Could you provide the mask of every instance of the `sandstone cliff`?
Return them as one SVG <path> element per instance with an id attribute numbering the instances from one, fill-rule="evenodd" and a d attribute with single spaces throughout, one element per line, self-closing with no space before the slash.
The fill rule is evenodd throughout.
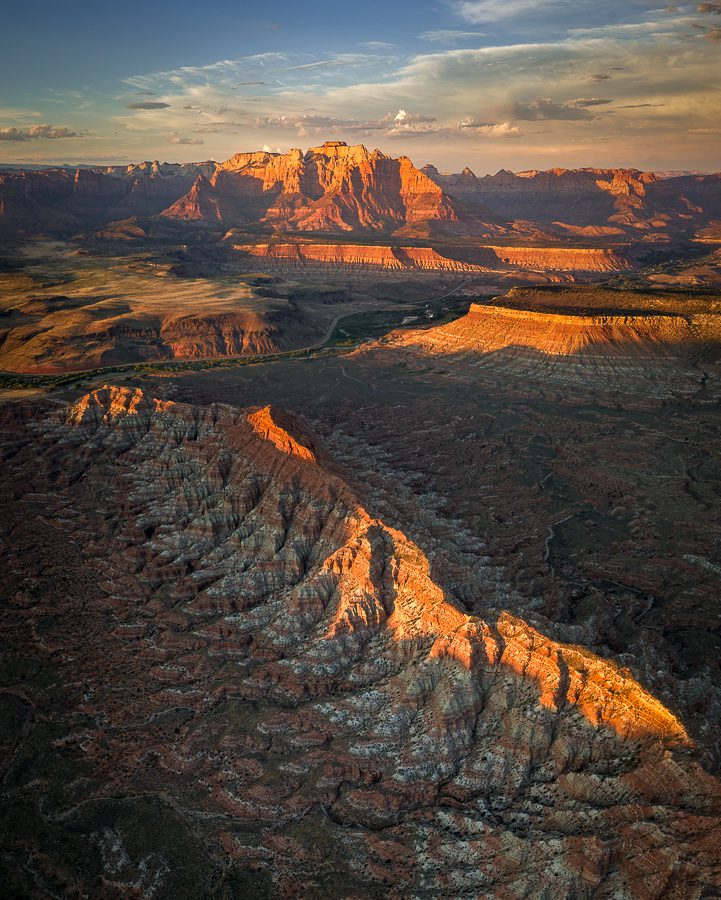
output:
<path id="1" fill-rule="evenodd" d="M 337 244 L 233 244 L 231 235 L 232 249 L 246 255 L 277 263 L 282 267 L 304 267 L 310 265 L 344 266 L 396 270 L 447 271 L 465 273 L 478 273 L 487 272 L 488 268 L 445 257 L 431 248 L 367 245 Z"/>
<path id="2" fill-rule="evenodd" d="M 214 211 L 212 215 L 229 226 L 249 220 L 261 220 L 286 230 L 317 231 L 385 230 L 435 221 L 453 222 L 458 218 L 450 200 L 432 180 L 413 166 L 408 158 L 391 159 L 377 150 L 370 152 L 363 146 L 350 147 L 342 142 L 328 142 L 305 152 L 295 149 L 286 154 L 260 153 L 238 154 L 219 166 L 204 192 Z M 183 198 L 163 213 L 168 217 L 195 220 L 202 219 L 196 199 Z"/>
<path id="3" fill-rule="evenodd" d="M 402 270 L 454 271 L 461 273 L 485 273 L 509 269 L 576 272 L 605 272 L 620 271 L 630 267 L 630 262 L 621 252 L 608 249 L 583 249 L 577 248 L 475 245 L 467 247 L 463 253 L 464 259 L 453 259 L 431 248 L 390 245 L 260 243 L 256 244 L 236 243 L 234 230 L 230 229 L 221 243 L 240 253 L 285 267 L 302 267 L 314 264 Z"/>
<path id="4" fill-rule="evenodd" d="M 467 314 L 452 322 L 434 327 L 397 330 L 356 352 L 359 360 L 367 358 L 369 365 L 387 365 L 390 358 L 424 371 L 432 358 L 450 364 L 454 379 L 472 382 L 481 377 L 485 367 L 497 373 L 502 370 L 511 379 L 558 386 L 570 391 L 580 389 L 657 398 L 695 394 L 705 383 L 703 370 L 717 367 L 721 318 L 718 313 L 633 311 L 625 312 L 577 309 L 567 313 L 519 307 L 509 295 L 509 305 L 472 303 Z"/>

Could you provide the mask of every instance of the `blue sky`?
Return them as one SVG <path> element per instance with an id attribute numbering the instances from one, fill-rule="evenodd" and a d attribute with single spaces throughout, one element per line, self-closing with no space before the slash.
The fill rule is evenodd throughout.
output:
<path id="1" fill-rule="evenodd" d="M 562 0 L 446 0 L 436 3 L 368 0 L 360 5 L 335 2 L 216 3 L 205 8 L 196 3 L 22 3 L 5 0 L 0 51 L 0 162 L 126 162 L 152 158 L 175 160 L 223 159 L 243 149 L 308 147 L 328 139 L 343 139 L 453 170 L 469 164 L 476 172 L 558 166 L 623 165 L 661 169 L 721 170 L 721 3 L 709 2 L 664 6 L 647 2 L 569 2 Z"/>

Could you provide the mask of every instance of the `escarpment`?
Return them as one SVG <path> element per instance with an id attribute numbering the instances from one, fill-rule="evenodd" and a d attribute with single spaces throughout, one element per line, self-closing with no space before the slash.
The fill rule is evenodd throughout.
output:
<path id="1" fill-rule="evenodd" d="M 457 236 L 493 242 L 517 239 L 527 242 L 547 241 L 552 247 L 570 235 L 583 240 L 613 237 L 644 241 L 666 240 L 700 233 L 721 217 L 721 179 L 718 174 L 665 177 L 632 169 L 555 169 L 514 173 L 506 170 L 478 178 L 468 167 L 458 174 L 440 172 L 431 164 L 418 169 L 406 155 L 395 158 L 360 145 L 350 146 L 340 141 L 329 141 L 305 151 L 295 148 L 286 153 L 260 151 L 235 154 L 226 161 L 177 164 L 154 162 L 123 166 L 0 172 L 0 229 L 10 234 L 71 233 L 80 228 L 94 228 L 133 216 L 160 216 L 154 224 L 162 233 L 171 223 L 231 228 L 251 224 L 279 232 L 363 232 L 367 235 L 393 233 L 404 239 Z M 599 260 L 577 259 L 579 270 L 604 271 L 619 267 L 618 259 Z M 532 267 L 568 268 L 556 259 L 543 264 L 536 249 Z"/>
<path id="2" fill-rule="evenodd" d="M 497 261 L 521 268 L 540 269 L 548 269 L 566 271 L 605 272 L 619 271 L 630 268 L 630 262 L 619 252 L 608 249 L 547 247 L 514 247 L 486 246 L 483 251 L 493 255 Z"/>
<path id="3" fill-rule="evenodd" d="M 361 145 L 349 147 L 344 142 L 332 141 L 306 151 L 292 149 L 286 155 L 263 152 L 237 154 L 218 167 L 209 181 L 198 179 L 191 192 L 163 212 L 165 217 L 207 222 L 218 220 L 229 226 L 259 220 L 283 230 L 339 232 L 358 230 L 384 231 L 436 222 L 454 223 L 458 215 L 451 201 L 437 184 L 414 166 L 407 157 L 391 158 L 377 150 L 371 152 Z"/>
<path id="4" fill-rule="evenodd" d="M 233 250 L 248 256 L 262 259 L 266 263 L 274 263 L 280 267 L 302 268 L 311 265 L 349 266 L 354 268 L 396 270 L 443 271 L 466 273 L 480 273 L 489 271 L 485 267 L 449 258 L 430 248 L 341 244 L 232 244 Z"/>
<path id="5" fill-rule="evenodd" d="M 450 362 L 452 376 L 463 381 L 481 379 L 484 370 L 509 375 L 520 389 L 529 376 L 546 383 L 606 392 L 615 391 L 647 398 L 673 397 L 680 392 L 689 396 L 704 388 L 704 368 L 717 366 L 721 347 L 718 337 L 721 327 L 718 314 L 639 311 L 622 312 L 594 310 L 563 313 L 515 306 L 511 291 L 508 306 L 499 303 L 471 303 L 467 314 L 449 323 L 428 328 L 414 328 L 395 331 L 356 351 L 356 359 L 369 365 L 386 364 L 393 358 L 423 371 L 431 360 Z"/>
<path id="6" fill-rule="evenodd" d="M 195 406 L 154 398 L 135 388 L 104 386 L 69 406 L 1 416 L 4 462 L 0 500 L 11 537 L 20 547 L 41 519 L 51 538 L 35 558 L 16 559 L 7 571 L 15 653 L 51 657 L 65 709 L 48 738 L 74 792 L 48 795 L 42 783 L 26 786 L 24 796 L 51 834 L 70 827 L 99 852 L 108 840 L 85 811 L 111 803 L 114 842 L 134 847 L 118 812 L 129 797 L 173 796 L 196 837 L 192 845 L 226 864 L 249 865 L 283 888 L 321 889 L 334 872 L 403 894 L 487 894 L 508 881 L 552 878 L 560 897 L 582 896 L 602 881 L 609 896 L 637 890 L 636 861 L 651 852 L 668 885 L 681 879 L 686 888 L 721 883 L 718 859 L 698 853 L 679 876 L 677 864 L 701 840 L 714 847 L 720 833 L 721 785 L 700 767 L 682 721 L 626 669 L 579 646 L 566 645 L 513 613 L 513 590 L 498 570 L 474 568 L 478 592 L 496 599 L 473 615 L 444 582 L 444 575 L 399 522 L 390 523 L 362 501 L 348 473 L 326 455 L 304 420 L 273 406 Z M 72 561 L 73 579 L 60 579 L 57 560 Z M 53 646 L 46 645 L 42 628 L 54 616 Z M 474 864 L 458 868 L 458 840 Z M 38 703 L 43 695 L 31 676 L 26 689 Z M 44 866 L 48 843 L 32 852 Z M 322 836 L 325 859 L 311 856 Z M 52 595 L 36 589 L 54 577 Z M 106 876 L 113 885 L 120 876 L 107 864 Z"/>
<path id="7" fill-rule="evenodd" d="M 606 272 L 619 271 L 629 268 L 630 264 L 619 252 L 606 249 L 552 248 L 480 245 L 465 252 L 466 260 L 450 258 L 432 248 L 405 246 L 302 243 L 251 244 L 235 243 L 232 229 L 223 240 L 223 244 L 244 255 L 262 259 L 264 263 L 284 267 L 302 268 L 311 265 L 335 265 L 392 270 L 441 271 L 464 273 L 491 273 L 507 269 L 555 270 L 569 272 Z"/>
<path id="8" fill-rule="evenodd" d="M 547 312 L 490 304 L 471 303 L 467 314 L 448 324 L 429 329 L 397 332 L 381 340 L 384 345 L 422 348 L 424 352 L 445 354 L 490 353 L 508 348 L 527 348 L 542 354 L 562 357 L 589 352 L 617 355 L 678 354 L 687 346 L 703 341 L 703 329 L 707 327 L 713 332 L 707 316 L 700 316 L 696 325 L 693 318 L 677 314 L 598 314 L 590 315 Z"/>

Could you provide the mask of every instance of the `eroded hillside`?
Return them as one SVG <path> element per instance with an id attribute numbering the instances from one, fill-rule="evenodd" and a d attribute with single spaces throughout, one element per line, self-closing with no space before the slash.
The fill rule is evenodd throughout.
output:
<path id="1" fill-rule="evenodd" d="M 721 885 L 718 855 L 721 785 L 706 772 L 684 721 L 624 667 L 523 619 L 523 601 L 505 571 L 459 535 L 447 542 L 438 515 L 419 505 L 407 526 L 374 510 L 352 483 L 362 472 L 329 453 L 303 420 L 274 406 L 195 406 L 158 399 L 131 388 L 103 387 L 69 405 L 3 406 L 3 511 L 9 564 L 2 576 L 8 603 L 2 628 L 11 648 L 3 697 L 8 745 L 6 831 L 20 815 L 34 822 L 27 867 L 11 869 L 12 889 L 150 891 L 195 897 L 201 885 L 271 894 L 523 894 L 541 879 L 557 896 L 701 896 Z"/>

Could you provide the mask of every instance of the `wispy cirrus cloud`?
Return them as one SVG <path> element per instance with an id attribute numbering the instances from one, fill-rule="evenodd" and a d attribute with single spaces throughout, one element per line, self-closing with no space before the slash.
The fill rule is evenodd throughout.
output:
<path id="1" fill-rule="evenodd" d="M 484 37 L 486 33 L 481 31 L 467 31 L 455 29 L 441 29 L 439 30 L 430 30 L 423 32 L 419 35 L 421 39 L 429 42 L 449 45 L 455 43 L 468 40 L 475 40 Z"/>

